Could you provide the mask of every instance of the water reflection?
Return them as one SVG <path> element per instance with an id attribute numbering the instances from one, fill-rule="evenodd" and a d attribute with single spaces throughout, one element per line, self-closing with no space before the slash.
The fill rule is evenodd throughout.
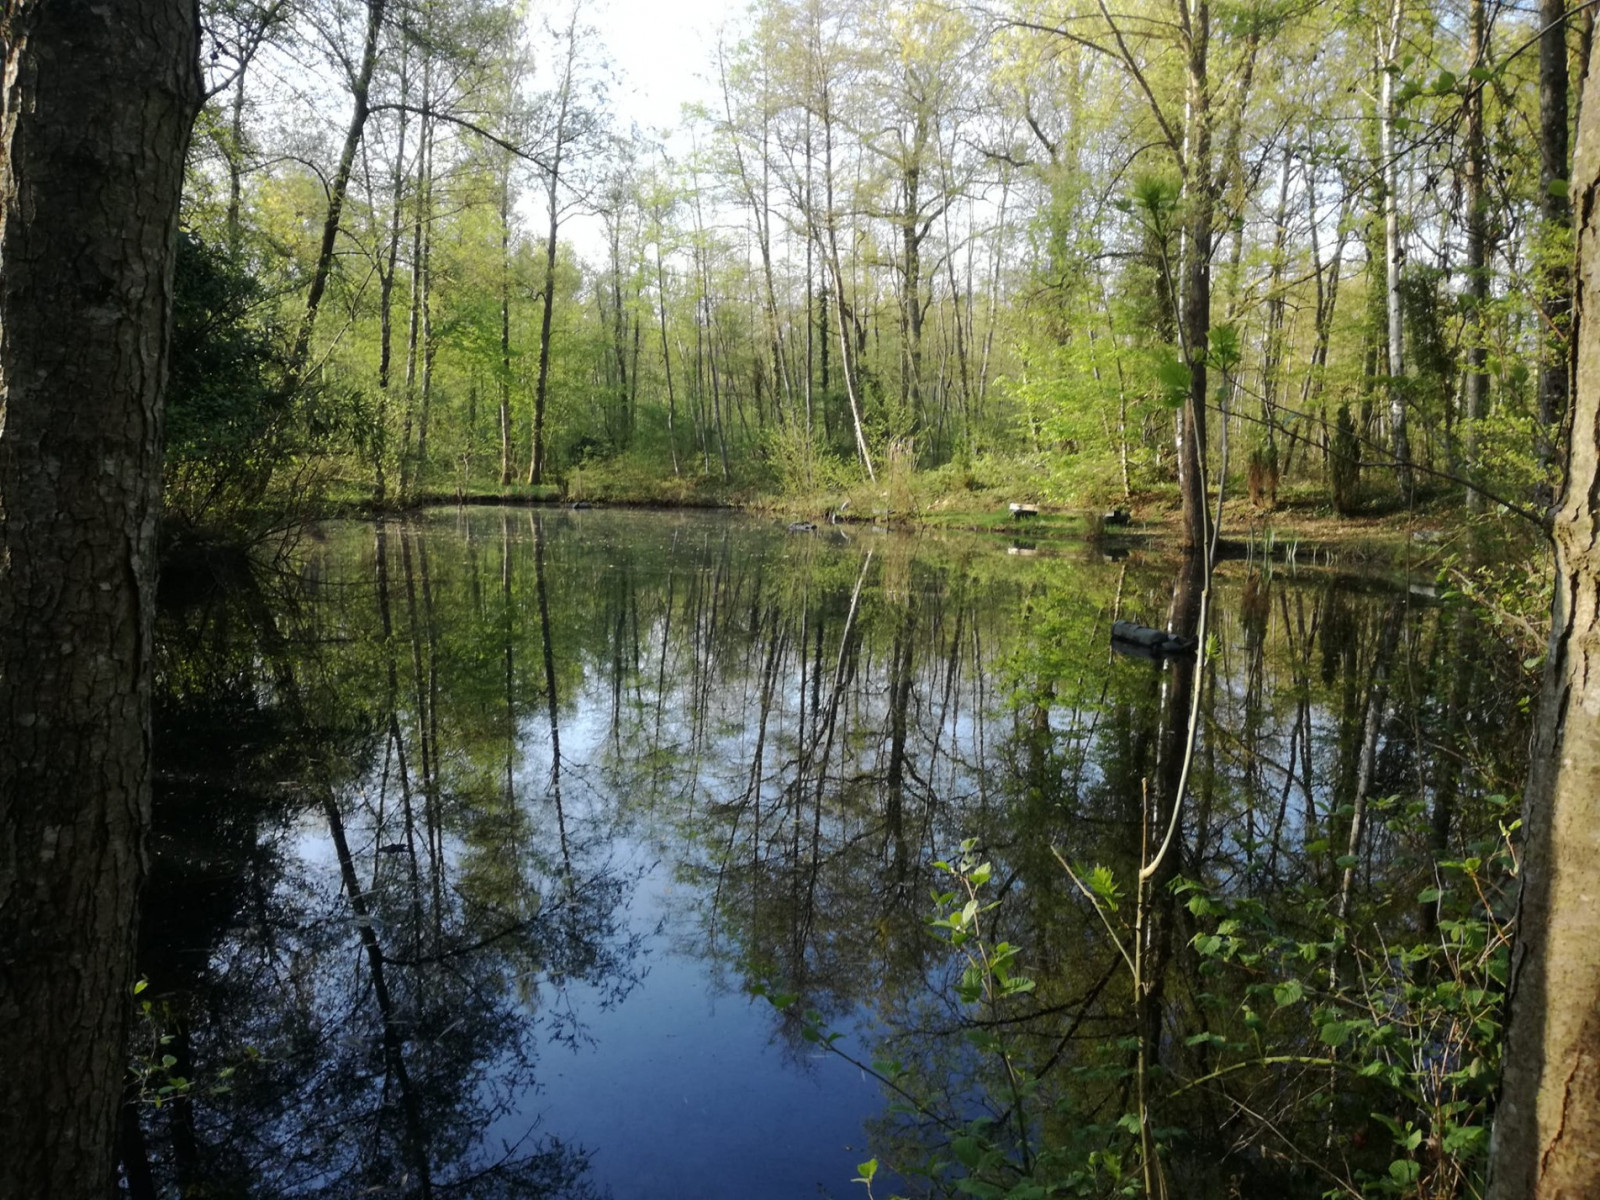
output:
<path id="1" fill-rule="evenodd" d="M 1216 1070 L 1212 981 L 1193 945 L 1210 931 L 1177 886 L 1268 904 L 1311 890 L 1328 906 L 1367 903 L 1428 855 L 1475 833 L 1472 798 L 1518 777 L 1525 734 L 1507 653 L 1467 613 L 1346 581 L 1224 569 L 1210 601 L 1211 655 L 1151 662 L 1112 656 L 1106 634 L 1117 617 L 1194 634 L 1203 580 L 1160 561 L 1006 555 L 1004 547 L 831 530 L 815 535 L 713 516 L 495 510 L 330 530 L 279 573 L 212 561 L 175 580 L 161 623 L 155 861 L 140 955 L 149 1005 L 124 1140 L 127 1188 L 135 1195 L 730 1195 L 849 1195 L 854 1165 L 874 1151 L 928 1176 L 900 1186 L 941 1191 L 978 1113 L 989 1112 L 983 1169 L 1001 1186 L 1046 1157 L 1128 1146 L 1119 1122 L 1140 1079 L 1196 1080 Z M 1314 1142 L 1327 1111 L 1268 1081 L 1245 1094 L 1202 1088 L 1156 1109 L 1182 1195 L 1270 1179 L 1304 1191 L 1304 1174 L 1286 1153 L 1262 1153 L 1257 1120 Z M 1020 1003 L 978 1011 L 960 999 L 961 957 L 927 931 L 944 860 L 968 837 L 993 861 L 991 936 L 1018 944 L 1036 988 Z M 1133 879 L 1172 827 L 1172 848 L 1152 874 L 1141 923 L 1142 983 L 1132 988 L 1106 925 L 1056 857 Z M 1173 815 L 1195 695 L 1203 709 L 1185 809 Z M 818 1030 L 842 1033 L 834 1048 L 895 1078 L 889 1091 L 817 1046 Z M 1422 806 L 1412 835 L 1383 819 L 1397 793 Z M 743 996 L 756 983 L 795 997 L 782 1011 Z M 1422 929 L 1438 914 L 1394 891 Z M 1470 757 L 1451 733 L 1470 723 L 1481 735 Z"/>

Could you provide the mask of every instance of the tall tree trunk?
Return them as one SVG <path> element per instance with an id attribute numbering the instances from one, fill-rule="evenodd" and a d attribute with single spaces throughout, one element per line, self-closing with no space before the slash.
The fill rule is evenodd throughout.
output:
<path id="1" fill-rule="evenodd" d="M 1192 551 L 1208 543 L 1210 526 L 1206 501 L 1206 405 L 1208 389 L 1207 359 L 1210 329 L 1211 252 L 1214 200 L 1211 161 L 1211 100 L 1208 74 L 1209 0 L 1188 0 L 1183 10 L 1188 45 L 1184 169 L 1185 224 L 1181 282 L 1180 319 L 1190 382 L 1184 407 L 1179 417 L 1177 449 L 1185 547 Z"/>
<path id="2" fill-rule="evenodd" d="M 547 202 L 549 223 L 547 239 L 543 303 L 530 458 L 526 481 L 530 485 L 543 484 L 546 465 L 545 428 L 553 314 L 558 229 L 560 216 L 559 193 L 563 153 L 569 136 L 568 123 L 577 40 L 576 29 L 578 9 L 574 8 L 567 36 L 567 53 L 560 88 L 554 147 L 548 171 Z"/>
<path id="3" fill-rule="evenodd" d="M 1489 1200 L 1538 1200 L 1600 1196 L 1600 905 L 1595 898 L 1595 862 L 1600 859 L 1600 638 L 1600 417 L 1600 338 L 1582 335 L 1590 309 L 1600 300 L 1600 78 L 1592 73 L 1585 82 L 1573 173 L 1579 218 L 1573 333 L 1573 417 L 1565 492 L 1554 515 L 1555 585 L 1551 632 L 1523 813 L 1524 831 L 1517 939 L 1511 962 L 1502 1090 L 1492 1135 Z"/>
<path id="4" fill-rule="evenodd" d="M 417 446 L 412 475 L 413 485 L 426 471 L 432 391 L 433 370 L 437 349 L 432 322 L 432 196 L 433 180 L 432 175 L 435 128 L 432 122 L 423 122 L 424 141 L 422 150 L 425 166 L 418 202 L 422 217 L 421 225 L 420 296 L 420 352 L 421 358 Z"/>
<path id="5" fill-rule="evenodd" d="M 674 477 L 679 476 L 681 472 L 676 441 L 676 402 L 671 367 L 671 358 L 667 331 L 666 308 L 666 277 L 660 242 L 662 237 L 658 231 L 656 239 L 656 255 L 658 302 L 658 316 L 668 403 L 667 414 L 667 432 Z"/>
<path id="6" fill-rule="evenodd" d="M 1543 235 L 1547 242 L 1565 243 L 1570 234 L 1572 214 L 1567 183 L 1570 163 L 1568 141 L 1569 97 L 1567 0 L 1540 0 L 1539 88 L 1541 212 Z M 1538 429 L 1536 451 L 1542 464 L 1553 465 L 1558 449 L 1558 436 L 1569 402 L 1568 330 L 1571 307 L 1570 258 L 1547 245 L 1546 266 L 1540 277 L 1540 307 L 1543 318 L 1538 376 Z"/>
<path id="7" fill-rule="evenodd" d="M 844 296 L 845 284 L 838 247 L 837 216 L 834 205 L 832 138 L 832 122 L 825 119 L 824 152 L 825 212 L 824 217 L 826 262 L 831 275 L 837 315 L 841 354 L 841 364 L 852 421 L 857 453 L 869 479 L 875 483 L 876 475 L 866 437 L 858 386 L 859 379 L 858 358 L 851 351 L 849 332 L 850 320 Z M 826 92 L 822 102 L 827 105 Z"/>
<path id="8" fill-rule="evenodd" d="M 901 170 L 902 207 L 899 217 L 901 242 L 902 310 L 902 372 L 901 395 L 906 412 L 901 415 L 896 434 L 923 425 L 922 401 L 923 330 L 924 320 L 921 245 L 926 234 L 921 224 L 921 198 L 922 164 L 928 138 L 927 114 L 919 111 L 913 125 L 913 136 Z"/>
<path id="9" fill-rule="evenodd" d="M 1379 133 L 1385 239 L 1387 341 L 1387 390 L 1391 449 L 1395 464 L 1395 472 L 1403 497 L 1410 501 L 1414 483 L 1411 470 L 1404 387 L 1403 329 L 1400 282 L 1402 253 L 1399 222 L 1399 159 L 1396 141 L 1396 80 L 1400 72 L 1399 60 L 1404 0 L 1392 0 L 1389 24 L 1383 40 L 1380 68 Z"/>
<path id="10" fill-rule="evenodd" d="M 414 458 L 411 438 L 413 427 L 418 421 L 418 392 L 419 372 L 426 381 L 430 326 L 426 318 L 429 300 L 429 257 L 431 246 L 431 215 L 430 211 L 432 119 L 425 115 L 419 123 L 416 171 L 415 205 L 412 227 L 411 260 L 412 273 L 408 319 L 404 417 L 400 448 L 399 492 L 403 500 L 411 494 L 423 439 L 419 436 L 419 451 Z M 432 61 L 425 52 L 423 61 L 422 102 L 424 110 L 430 109 L 433 101 Z"/>
<path id="11" fill-rule="evenodd" d="M 290 368 L 291 384 L 296 386 L 303 381 L 308 364 L 310 344 L 321 302 L 331 271 L 334 251 L 351 174 L 370 111 L 370 91 L 387 0 L 367 0 L 368 19 L 361 60 L 351 84 L 352 110 L 337 171 L 330 187 L 322 237 L 303 313 L 293 345 Z"/>
<path id="12" fill-rule="evenodd" d="M 1488 414 L 1488 367 L 1486 307 L 1489 296 L 1489 282 L 1487 266 L 1488 220 L 1485 189 L 1486 150 L 1485 152 L 1483 86 L 1474 84 L 1467 95 L 1465 204 L 1466 208 L 1466 295 L 1468 302 L 1466 368 L 1463 385 L 1467 477 L 1480 483 L 1480 425 Z M 1487 50 L 1485 0 L 1470 0 L 1468 17 L 1470 68 L 1482 68 Z M 1471 487 L 1466 495 L 1469 507 L 1475 511 L 1482 509 L 1482 493 Z"/>
<path id="13" fill-rule="evenodd" d="M 241 207 L 244 139 L 243 118 L 245 103 L 246 68 L 241 64 L 234 82 L 234 91 L 230 106 L 230 123 L 227 144 L 228 200 L 226 212 L 227 245 L 234 255 L 240 252 L 242 243 Z"/>
<path id="14" fill-rule="evenodd" d="M 151 674 L 163 394 L 167 373 L 173 260 L 187 141 L 202 91 L 197 59 L 198 17 L 194 0 L 55 1 L 7 4 L 0 30 L 6 85 L 0 109 L 0 534 L 0 963 L 0 1196 L 74 1200 L 110 1196 L 114 1186 L 114 1141 L 123 1089 L 137 899 L 144 872 L 150 800 Z"/>
<path id="15" fill-rule="evenodd" d="M 612 350 L 617 372 L 617 384 L 613 397 L 613 404 L 607 422 L 613 448 L 620 450 L 627 447 L 626 422 L 629 373 L 627 351 L 627 332 L 628 318 L 623 301 L 621 246 L 622 209 L 620 205 L 610 225 Z"/>
<path id="16" fill-rule="evenodd" d="M 373 433 L 374 500 L 381 505 L 386 497 L 386 456 L 393 354 L 393 293 L 398 260 L 406 177 L 404 154 L 407 127 L 409 80 L 409 52 L 403 47 L 400 68 L 400 92 L 402 105 L 398 117 L 397 147 L 391 174 L 391 209 L 387 243 L 379 269 L 380 281 L 379 313 L 380 327 L 380 348 L 377 378 L 379 393 L 378 412 Z"/>
<path id="17" fill-rule="evenodd" d="M 512 441 L 510 399 L 511 367 L 510 304 L 510 157 L 508 153 L 502 167 L 500 205 L 500 354 L 497 386 L 501 452 L 499 482 L 502 487 L 509 485 L 512 479 Z"/>
<path id="18" fill-rule="evenodd" d="M 771 101 L 767 93 L 767 77 L 764 71 L 761 77 L 760 183 L 757 187 L 745 158 L 742 139 L 735 123 L 732 95 L 724 64 L 719 54 L 720 79 L 735 168 L 743 196 L 751 211 L 762 267 L 762 308 L 766 324 L 770 358 L 774 379 L 774 403 L 780 423 L 786 419 L 785 410 L 792 419 L 793 397 L 792 383 L 777 301 L 771 250 L 770 159 L 769 145 Z"/>
<path id="19" fill-rule="evenodd" d="M 559 140 L 558 150 L 548 183 L 549 228 L 547 234 L 539 351 L 535 389 L 535 400 L 529 464 L 526 481 L 530 485 L 543 484 L 546 463 L 545 429 L 553 316 L 559 216 L 557 194 L 559 179 Z"/>

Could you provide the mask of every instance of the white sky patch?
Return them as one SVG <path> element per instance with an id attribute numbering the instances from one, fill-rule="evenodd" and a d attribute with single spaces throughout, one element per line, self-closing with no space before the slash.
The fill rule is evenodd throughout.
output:
<path id="1" fill-rule="evenodd" d="M 734 26 L 746 8 L 742 0 L 600 0 L 591 15 L 610 51 L 617 80 L 612 99 L 620 128 L 635 122 L 645 130 L 660 131 L 677 127 L 683 105 L 694 102 L 713 103 L 718 97 L 714 63 L 718 32 L 723 25 Z"/>
<path id="2" fill-rule="evenodd" d="M 691 145 L 682 127 L 682 113 L 686 105 L 700 103 L 716 112 L 722 101 L 716 74 L 716 47 L 725 27 L 730 44 L 736 41 L 748 10 L 747 0 L 596 0 L 582 9 L 580 20 L 598 30 L 605 51 L 595 56 L 609 63 L 608 104 L 616 130 L 623 135 L 636 126 L 649 142 L 664 143 L 675 158 L 688 154 Z M 563 224 L 562 240 L 575 247 L 580 256 L 596 265 L 608 254 L 600 218 L 578 212 Z M 542 199 L 525 200 L 527 228 L 535 230 L 545 223 Z"/>

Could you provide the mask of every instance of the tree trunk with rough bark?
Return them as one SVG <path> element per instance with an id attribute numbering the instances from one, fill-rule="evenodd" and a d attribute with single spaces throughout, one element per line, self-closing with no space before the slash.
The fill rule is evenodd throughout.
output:
<path id="1" fill-rule="evenodd" d="M 11 1 L 0 13 L 6 84 L 0 121 L 0 562 L 0 1001 L 0 1196 L 74 1200 L 111 1195 L 115 1178 L 114 1142 L 123 1090 L 137 895 L 145 873 L 144 843 L 149 813 L 151 655 L 163 394 L 167 372 L 173 261 L 186 148 L 200 93 L 195 0 L 53 0 L 45 4 Z"/>
<path id="2" fill-rule="evenodd" d="M 1517 940 L 1512 957 L 1502 1092 L 1492 1136 L 1490 1200 L 1551 1200 L 1600 1196 L 1600 884 L 1594 865 L 1600 858 L 1600 639 L 1600 339 L 1586 328 L 1589 308 L 1600 302 L 1600 78 L 1592 74 L 1585 83 L 1573 174 L 1577 238 L 1577 284 L 1572 316 L 1573 416 L 1565 493 L 1554 515 L 1556 575 L 1550 643 L 1523 812 L 1524 832 Z"/>

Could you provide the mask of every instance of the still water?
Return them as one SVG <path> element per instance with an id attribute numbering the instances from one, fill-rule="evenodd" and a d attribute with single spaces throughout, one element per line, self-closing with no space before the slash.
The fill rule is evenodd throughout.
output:
<path id="1" fill-rule="evenodd" d="M 721 515 L 470 509 L 403 522 L 326 526 L 270 570 L 235 565 L 172 580 L 160 620 L 154 877 L 145 902 L 136 1114 L 124 1134 L 134 1195 L 775 1197 L 866 1196 L 856 1165 L 883 1159 L 873 1193 L 937 1194 L 959 1175 L 1014 1179 L 1056 1156 L 1087 1164 L 1070 1194 L 1100 1194 L 1130 1169 L 1112 1155 L 1140 1043 L 1171 1100 L 1168 1157 L 1194 1193 L 1264 1181 L 1313 1196 L 1325 1185 L 1240 1116 L 1249 1111 L 1293 1137 L 1295 1112 L 1334 1111 L 1339 1098 L 1275 1077 L 1241 1092 L 1176 1084 L 1209 1079 L 1238 999 L 1211 980 L 1207 895 L 1289 930 L 1338 900 L 1388 929 L 1439 921 L 1412 901 L 1429 862 L 1494 825 L 1484 798 L 1516 788 L 1527 731 L 1519 654 L 1470 612 L 1404 586 L 1239 561 L 1218 568 L 1203 664 L 1112 653 L 1113 619 L 1162 626 L 1195 601 L 1173 561 L 1089 544 L 1026 554 L 1000 540 L 900 536 L 852 527 L 795 535 L 776 523 Z M 1172 829 L 1142 932 L 1144 992 L 1136 1001 L 1124 968 L 1128 886 Z M 929 921 L 964 904 L 972 884 L 980 936 L 953 946 Z M 1183 809 L 1170 807 L 1192 697 L 1201 705 Z M 966 838 L 991 871 L 947 874 Z"/>

